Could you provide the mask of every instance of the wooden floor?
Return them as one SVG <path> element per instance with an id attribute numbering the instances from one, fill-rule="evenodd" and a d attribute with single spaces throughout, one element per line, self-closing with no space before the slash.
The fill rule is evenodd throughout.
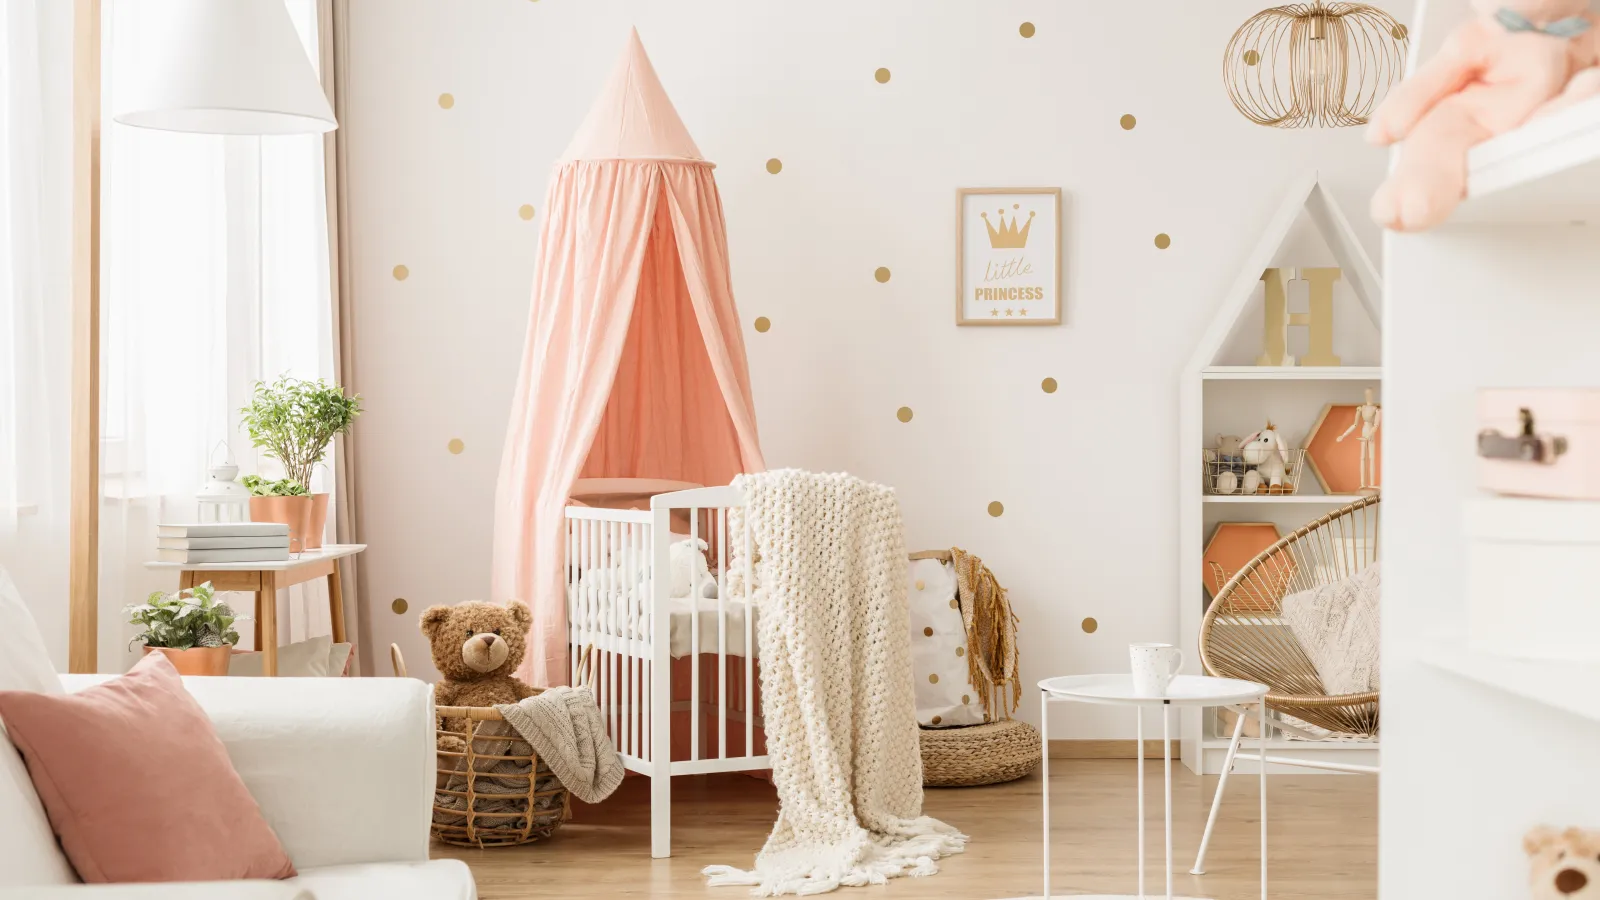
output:
<path id="1" fill-rule="evenodd" d="M 681 777 L 674 780 L 674 857 L 657 861 L 649 858 L 648 781 L 632 777 L 604 805 L 580 810 L 552 841 L 508 849 L 480 850 L 434 845 L 434 856 L 464 859 L 473 869 L 483 900 L 564 897 L 747 897 L 745 887 L 707 888 L 698 871 L 708 863 L 749 866 L 772 825 L 777 801 L 770 785 L 739 775 Z M 1376 777 L 1281 774 L 1268 782 L 1273 900 L 1371 899 L 1376 895 Z M 1040 779 L 1036 776 L 1009 784 L 982 788 L 928 789 L 925 811 L 965 831 L 972 839 L 965 853 L 941 861 L 942 872 L 929 878 L 892 880 L 885 886 L 842 889 L 840 898 L 1010 898 L 1040 894 Z M 1134 767 L 1128 760 L 1052 760 L 1054 894 L 1135 891 Z M 1175 894 L 1229 900 L 1259 899 L 1256 776 L 1240 777 L 1230 786 L 1205 876 L 1188 875 L 1217 777 L 1200 778 L 1175 765 Z M 1162 894 L 1160 762 L 1147 768 L 1150 896 Z"/>

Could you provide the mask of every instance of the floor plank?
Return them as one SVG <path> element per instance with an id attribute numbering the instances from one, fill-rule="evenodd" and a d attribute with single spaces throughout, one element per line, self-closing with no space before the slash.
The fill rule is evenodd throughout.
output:
<path id="1" fill-rule="evenodd" d="M 550 842 L 485 851 L 434 844 L 434 856 L 464 859 L 473 869 L 483 900 L 565 897 L 745 897 L 745 888 L 707 888 L 698 871 L 709 863 L 749 866 L 774 821 L 777 800 L 771 786 L 739 774 L 675 778 L 673 858 L 649 859 L 648 780 L 633 777 L 601 807 L 581 808 Z M 1363 776 L 1273 775 L 1269 785 L 1271 897 L 1298 900 L 1343 900 L 1376 896 L 1376 778 Z M 838 896 L 849 898 L 1004 898 L 1037 895 L 1040 889 L 1039 779 L 1037 775 L 1009 784 L 982 788 L 928 789 L 925 810 L 966 831 L 973 838 L 966 853 L 941 861 L 942 873 L 927 879 L 895 879 L 885 886 L 845 889 Z M 1109 760 L 1062 761 L 1052 763 L 1053 852 L 1056 894 L 1135 891 L 1135 770 L 1130 762 Z M 1240 777 L 1230 786 L 1205 876 L 1188 875 L 1217 778 L 1200 778 L 1180 769 L 1174 780 L 1175 894 L 1222 900 L 1259 899 L 1256 777 Z M 1163 888 L 1160 762 L 1147 764 L 1148 890 L 1157 897 Z"/>

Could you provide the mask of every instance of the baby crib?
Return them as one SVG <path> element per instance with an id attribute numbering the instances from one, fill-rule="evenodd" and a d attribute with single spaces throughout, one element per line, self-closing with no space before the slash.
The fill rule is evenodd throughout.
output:
<path id="1" fill-rule="evenodd" d="M 648 510 L 570 506 L 565 510 L 568 631 L 573 684 L 586 667 L 610 736 L 627 769 L 651 778 L 651 856 L 670 857 L 671 776 L 768 769 L 768 755 L 755 753 L 759 728 L 754 621 L 745 599 L 729 597 L 731 577 L 751 585 L 749 529 L 730 534 L 729 512 L 743 505 L 743 494 L 734 487 L 705 487 L 650 496 Z M 683 544 L 698 549 L 703 540 L 707 567 L 701 571 Z M 688 745 L 673 753 L 674 718 Z"/>

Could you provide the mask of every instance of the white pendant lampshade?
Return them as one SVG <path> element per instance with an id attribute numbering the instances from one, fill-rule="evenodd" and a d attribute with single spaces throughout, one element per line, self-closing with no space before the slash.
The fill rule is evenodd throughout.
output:
<path id="1" fill-rule="evenodd" d="M 131 0 L 132 7 L 119 10 L 117 21 L 132 27 L 117 39 L 130 41 L 128 76 L 112 86 L 115 120 L 131 126 L 182 132 L 253 135 L 325 133 L 338 125 L 283 0 Z"/>

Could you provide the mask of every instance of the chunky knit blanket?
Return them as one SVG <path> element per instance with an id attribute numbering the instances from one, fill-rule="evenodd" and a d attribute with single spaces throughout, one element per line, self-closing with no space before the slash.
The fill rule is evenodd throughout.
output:
<path id="1" fill-rule="evenodd" d="M 963 851 L 967 837 L 944 823 L 922 815 L 921 765 L 908 632 L 905 552 L 899 508 L 893 490 L 842 474 L 824 475 L 784 469 L 738 477 L 747 505 L 732 515 L 733 534 L 752 528 L 754 600 L 758 611 L 762 701 L 767 743 L 780 804 L 778 821 L 750 871 L 715 865 L 704 870 L 712 885 L 752 885 L 756 896 L 823 893 L 840 887 L 884 883 L 889 877 L 933 875 L 938 857 Z"/>

